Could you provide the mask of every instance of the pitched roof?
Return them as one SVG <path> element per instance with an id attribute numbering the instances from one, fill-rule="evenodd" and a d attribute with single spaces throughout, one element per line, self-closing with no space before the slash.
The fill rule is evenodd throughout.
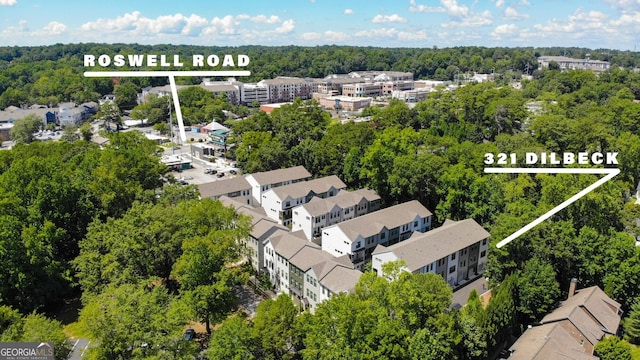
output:
<path id="1" fill-rule="evenodd" d="M 349 239 L 353 241 L 360 235 L 366 238 L 380 233 L 383 228 L 392 229 L 411 222 L 417 217 L 426 218 L 433 214 L 416 200 L 403 203 L 393 206 L 351 219 L 327 228 L 336 227 L 340 228 Z"/>
<path id="2" fill-rule="evenodd" d="M 292 167 L 283 169 L 279 169 L 265 172 L 260 172 L 249 175 L 254 179 L 260 184 L 262 185 L 278 183 L 286 181 L 293 181 L 306 179 L 311 177 L 311 174 L 302 166 Z"/>
<path id="3" fill-rule="evenodd" d="M 320 249 L 320 247 L 304 238 L 304 234 L 301 231 L 292 233 L 285 231 L 279 231 L 269 238 L 269 239 L 275 251 L 288 260 L 305 247 Z"/>
<path id="4" fill-rule="evenodd" d="M 331 188 L 338 189 L 342 189 L 346 188 L 346 184 L 339 179 L 335 174 L 330 176 L 324 177 L 306 181 L 307 182 L 299 182 L 271 189 L 280 199 L 284 199 L 289 196 L 294 199 L 304 197 L 312 193 L 314 195 L 328 192 Z"/>
<path id="5" fill-rule="evenodd" d="M 250 234 L 254 239 L 263 239 L 271 235 L 277 231 L 288 231 L 288 228 L 279 224 L 274 220 L 268 217 L 263 208 L 255 208 L 248 205 L 225 196 L 222 196 L 219 200 L 226 206 L 233 206 L 238 213 L 249 216 L 251 219 L 252 228 Z"/>
<path id="6" fill-rule="evenodd" d="M 336 205 L 341 209 L 343 209 L 356 206 L 363 200 L 370 202 L 381 199 L 373 190 L 365 189 L 361 189 L 351 192 L 344 190 L 340 191 L 336 196 L 325 198 L 314 197 L 312 200 L 305 204 L 301 205 L 310 216 L 317 216 L 326 214 L 332 210 Z"/>
<path id="7" fill-rule="evenodd" d="M 478 242 L 491 236 L 485 229 L 472 219 L 465 219 L 467 220 L 457 221 L 447 220 L 441 227 L 422 233 L 414 233 L 410 238 L 406 240 L 387 247 L 378 244 L 372 255 L 388 252 L 393 252 L 399 259 L 404 259 L 410 271 L 414 271 Z"/>
<path id="8" fill-rule="evenodd" d="M 251 190 L 251 186 L 247 180 L 243 177 L 234 177 L 211 182 L 207 183 L 199 184 L 198 187 L 201 197 L 207 198 L 224 195 L 238 191 L 245 190 Z"/>
<path id="9" fill-rule="evenodd" d="M 510 348 L 513 352 L 509 359 L 512 360 L 536 360 L 559 359 L 588 360 L 596 360 L 598 358 L 586 352 L 582 346 L 558 323 L 537 326 L 527 329 L 514 344 Z"/>
<path id="10" fill-rule="evenodd" d="M 565 300 L 559 307 L 547 315 L 542 319 L 541 323 L 550 323 L 568 319 L 593 343 L 601 339 L 605 333 L 616 333 L 620 323 L 621 314 L 618 314 L 621 305 L 609 297 L 597 286 L 577 290 L 574 295 Z"/>
<path id="11" fill-rule="evenodd" d="M 330 260 L 333 256 L 326 252 L 315 246 L 305 246 L 288 259 L 290 263 L 294 265 L 300 269 L 305 272 L 317 264 L 323 262 Z"/>

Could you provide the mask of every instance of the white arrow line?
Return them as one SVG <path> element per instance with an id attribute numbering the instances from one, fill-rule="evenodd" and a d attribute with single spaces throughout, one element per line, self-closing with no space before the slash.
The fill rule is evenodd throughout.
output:
<path id="1" fill-rule="evenodd" d="M 611 179 L 620 173 L 620 169 L 606 168 L 485 168 L 485 173 L 542 173 L 551 174 L 558 173 L 581 174 L 607 174 L 605 176 L 560 204 L 522 228 L 498 243 L 497 246 L 499 249 L 529 230 L 579 199 L 585 195 Z"/>

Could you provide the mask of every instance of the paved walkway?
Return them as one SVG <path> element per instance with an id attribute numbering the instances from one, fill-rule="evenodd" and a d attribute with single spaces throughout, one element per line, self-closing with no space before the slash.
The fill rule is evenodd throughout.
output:
<path id="1" fill-rule="evenodd" d="M 454 291 L 452 299 L 452 307 L 461 307 L 465 305 L 470 294 L 474 288 L 480 296 L 488 290 L 485 277 L 482 276 L 468 283 Z"/>

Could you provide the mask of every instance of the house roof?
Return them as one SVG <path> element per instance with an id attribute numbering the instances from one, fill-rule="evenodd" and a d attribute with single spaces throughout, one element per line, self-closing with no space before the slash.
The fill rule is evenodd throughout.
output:
<path id="1" fill-rule="evenodd" d="M 392 252 L 399 258 L 405 260 L 406 264 L 410 271 L 415 271 L 423 267 L 491 236 L 485 229 L 472 219 L 465 219 L 467 220 L 457 221 L 447 220 L 441 227 L 431 230 L 425 233 L 414 233 L 410 238 L 406 240 L 387 247 L 380 245 L 377 246 L 372 255 L 388 252 Z"/>
<path id="2" fill-rule="evenodd" d="M 347 292 L 353 292 L 362 274 L 360 271 L 348 267 L 341 264 L 330 267 L 329 271 L 324 275 L 320 281 L 320 283 L 334 293 Z M 332 259 L 331 262 L 335 262 Z"/>
<path id="3" fill-rule="evenodd" d="M 279 169 L 265 172 L 260 172 L 249 175 L 258 182 L 258 184 L 264 185 L 278 183 L 286 181 L 293 181 L 306 179 L 311 177 L 311 174 L 302 166 L 292 167 L 283 169 Z"/>
<path id="4" fill-rule="evenodd" d="M 248 205 L 225 196 L 222 196 L 219 200 L 226 206 L 232 206 L 240 214 L 249 216 L 251 219 L 252 228 L 249 235 L 256 239 L 264 239 L 278 231 L 288 231 L 288 228 L 279 224 L 275 221 L 267 216 L 263 208 L 255 208 Z"/>
<path id="5" fill-rule="evenodd" d="M 284 231 L 288 231 L 288 228 L 284 226 L 279 224 L 273 220 L 266 217 L 260 218 L 254 223 L 250 233 L 250 235 L 256 239 L 265 239 L 273 234 L 279 230 Z"/>
<path id="6" fill-rule="evenodd" d="M 619 315 L 620 304 L 610 298 L 597 286 L 577 290 L 574 295 L 565 300 L 559 307 L 544 317 L 541 322 L 542 324 L 555 322 L 565 320 L 570 320 L 593 344 L 601 339 L 605 333 L 616 333 L 620 323 L 621 314 Z"/>
<path id="7" fill-rule="evenodd" d="M 201 197 L 207 198 L 224 195 L 238 191 L 245 190 L 251 190 L 251 186 L 247 180 L 243 177 L 237 177 L 233 178 L 229 178 L 202 184 L 198 185 L 198 187 Z"/>
<path id="8" fill-rule="evenodd" d="M 335 175 L 315 179 L 304 182 L 299 182 L 270 189 L 282 200 L 288 197 L 295 198 L 305 197 L 311 193 L 314 195 L 328 192 L 331 188 L 338 189 L 342 189 L 346 188 L 346 184 Z"/>
<path id="9" fill-rule="evenodd" d="M 310 216 L 317 216 L 326 214 L 332 210 L 336 206 L 342 209 L 356 206 L 363 200 L 370 202 L 381 199 L 373 190 L 362 189 L 361 190 L 351 192 L 344 190 L 340 191 L 336 196 L 325 198 L 314 197 L 312 200 L 305 204 L 301 205 Z"/>
<path id="10" fill-rule="evenodd" d="M 269 238 L 275 251 L 288 260 L 305 247 L 320 249 L 320 247 L 304 238 L 304 234 L 301 231 L 292 233 L 285 231 L 279 231 Z"/>
<path id="11" fill-rule="evenodd" d="M 424 218 L 431 216 L 433 214 L 416 200 L 403 203 L 357 217 L 332 226 L 340 228 L 344 234 L 348 236 L 351 241 L 355 241 L 358 236 L 366 237 L 373 236 L 380 233 L 383 228 L 392 229 L 411 222 L 417 217 Z"/>
<path id="12" fill-rule="evenodd" d="M 291 257 L 288 259 L 290 263 L 301 269 L 304 273 L 315 265 L 329 260 L 334 257 L 326 252 L 315 246 L 305 246 L 302 248 Z"/>
<path id="13" fill-rule="evenodd" d="M 588 360 L 596 360 L 598 358 L 586 352 L 584 347 L 579 344 L 561 324 L 554 323 L 534 327 L 527 329 L 511 347 L 512 354 L 508 360 L 536 360 L 559 359 Z"/>

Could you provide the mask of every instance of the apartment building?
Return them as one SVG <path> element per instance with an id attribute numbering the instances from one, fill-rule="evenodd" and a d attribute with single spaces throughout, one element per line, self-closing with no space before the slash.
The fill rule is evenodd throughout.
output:
<path id="1" fill-rule="evenodd" d="M 365 262 L 371 260 L 371 254 L 378 245 L 388 246 L 406 240 L 415 232 L 425 232 L 431 228 L 433 214 L 416 200 L 407 202 L 380 210 L 334 225 L 326 227 L 322 230 L 322 249 L 337 257 L 347 254 L 357 270 L 362 270 Z"/>
<path id="2" fill-rule="evenodd" d="M 335 175 L 325 177 L 281 186 L 264 191 L 262 195 L 261 205 L 265 210 L 268 216 L 273 219 L 286 226 L 291 225 L 292 219 L 292 209 L 297 206 L 307 203 L 314 197 L 326 198 L 337 195 L 340 190 L 346 189 L 346 185 Z"/>
<path id="3" fill-rule="evenodd" d="M 254 173 L 246 176 L 247 181 L 252 185 L 252 195 L 256 204 L 261 204 L 262 198 L 262 194 L 270 189 L 303 181 L 305 181 L 311 178 L 311 174 L 302 166 L 294 167 L 263 172 Z"/>
<path id="4" fill-rule="evenodd" d="M 294 208 L 292 216 L 292 230 L 302 230 L 308 240 L 319 239 L 321 236 L 321 229 L 327 226 L 333 225 L 380 209 L 381 198 L 373 190 L 367 189 L 361 189 L 351 192 L 344 190 L 339 192 L 336 196 L 325 198 L 314 197 L 307 203 Z"/>
<path id="5" fill-rule="evenodd" d="M 548 67 L 551 62 L 554 62 L 558 64 L 561 70 L 583 70 L 604 71 L 610 69 L 610 63 L 605 61 L 595 60 L 591 60 L 588 55 L 585 59 L 579 59 L 571 58 L 564 56 L 541 56 L 537 59 L 540 68 Z"/>
<path id="6" fill-rule="evenodd" d="M 348 256 L 343 256 L 338 258 L 331 257 L 331 259 L 317 263 L 309 268 L 305 274 L 304 291 L 304 295 L 303 302 L 308 309 L 313 312 L 319 303 L 328 299 L 332 296 L 339 293 L 351 293 L 355 291 L 355 287 L 362 273 L 354 268 Z"/>
<path id="7" fill-rule="evenodd" d="M 441 227 L 422 233 L 414 233 L 408 240 L 388 246 L 378 245 L 372 253 L 372 268 L 379 276 L 383 276 L 382 266 L 392 261 L 402 260 L 407 264 L 403 270 L 415 273 L 433 273 L 438 274 L 454 288 L 481 275 L 486 269 L 489 233 L 471 218 L 460 221 L 447 220 Z"/>
<path id="8" fill-rule="evenodd" d="M 264 243 L 264 269 L 269 274 L 269 278 L 274 287 L 277 292 L 290 295 L 290 265 L 289 260 L 300 251 L 305 248 L 316 249 L 320 249 L 319 246 L 306 240 L 301 232 L 290 232 L 286 230 L 281 230 L 273 233 Z M 302 286 L 300 280 L 291 284 L 297 288 Z M 298 280 L 301 275 L 297 275 Z"/>
<path id="9" fill-rule="evenodd" d="M 209 198 L 217 200 L 224 196 L 235 199 L 235 200 L 247 205 L 253 206 L 252 185 L 242 176 L 238 177 L 223 179 L 207 183 L 199 184 L 198 188 L 201 198 Z"/>
<path id="10" fill-rule="evenodd" d="M 312 84 L 311 82 L 301 78 L 291 77 L 282 77 L 280 76 L 273 79 L 266 79 L 261 81 L 256 85 L 264 87 L 267 89 L 269 101 L 270 103 L 289 102 L 297 98 L 303 99 L 303 100 L 311 98 L 312 90 Z"/>
<path id="11" fill-rule="evenodd" d="M 270 236 L 279 231 L 288 231 L 288 229 L 267 217 L 262 208 L 255 208 L 223 195 L 219 200 L 226 206 L 234 208 L 239 213 L 250 217 L 252 227 L 248 238 L 240 240 L 245 247 L 247 259 L 256 272 L 262 273 L 266 271 L 264 266 L 265 262 L 264 256 L 265 252 L 264 247 L 266 241 Z"/>
<path id="12" fill-rule="evenodd" d="M 256 84 L 246 83 L 248 84 L 244 84 L 240 87 L 241 97 L 241 104 L 251 105 L 254 101 L 260 104 L 265 104 L 270 102 L 269 91 L 267 87 Z"/>

